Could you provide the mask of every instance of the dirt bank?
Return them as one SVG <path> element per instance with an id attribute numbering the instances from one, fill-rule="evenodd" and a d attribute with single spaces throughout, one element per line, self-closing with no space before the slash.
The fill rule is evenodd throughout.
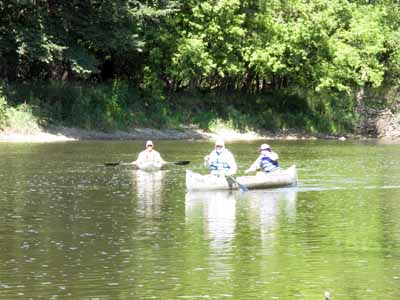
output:
<path id="1" fill-rule="evenodd" d="M 246 131 L 242 132 L 226 128 L 221 128 L 217 129 L 213 132 L 207 132 L 193 126 L 182 127 L 180 130 L 162 130 L 146 128 L 137 128 L 130 131 L 118 131 L 111 133 L 84 130 L 75 128 L 61 127 L 54 127 L 46 130 L 42 129 L 27 133 L 23 132 L 16 132 L 11 130 L 0 132 L 0 142 L 54 142 L 84 140 L 144 140 L 148 139 L 161 140 L 183 140 L 206 139 L 215 139 L 218 135 L 228 141 L 241 140 L 258 140 L 265 139 L 298 140 L 333 139 L 341 140 L 354 139 L 368 139 L 375 138 L 388 141 L 400 141 L 400 113 L 395 114 L 389 110 L 385 110 L 373 113 L 363 125 L 359 135 L 336 135 L 310 134 L 302 132 L 290 131 L 282 131 L 278 133 Z"/>
<path id="2" fill-rule="evenodd" d="M 305 139 L 316 139 L 321 138 L 346 140 L 345 136 L 326 136 L 310 135 L 302 133 L 289 132 L 273 133 L 258 133 L 250 131 L 246 132 L 241 132 L 229 129 L 219 129 L 214 132 L 206 132 L 194 127 L 186 127 L 179 130 L 161 130 L 145 128 L 137 128 L 129 132 L 117 131 L 112 133 L 108 133 L 93 131 L 89 131 L 75 128 L 59 127 L 54 127 L 47 130 L 42 130 L 32 133 L 21 133 L 9 131 L 0 132 L 0 142 L 22 142 L 26 143 L 39 142 L 57 142 L 83 140 L 144 140 L 148 139 L 161 140 L 179 140 L 210 139 L 214 139 L 218 136 L 222 136 L 226 141 L 245 140 L 278 139 L 290 140 Z"/>

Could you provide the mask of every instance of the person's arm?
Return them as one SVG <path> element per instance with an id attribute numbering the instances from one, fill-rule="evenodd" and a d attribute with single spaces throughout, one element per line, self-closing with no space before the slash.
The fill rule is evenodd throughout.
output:
<path id="1" fill-rule="evenodd" d="M 276 153 L 272 151 L 268 153 L 268 156 L 271 160 L 276 161 L 279 159 L 279 155 Z"/>
<path id="2" fill-rule="evenodd" d="M 204 159 L 204 167 L 209 168 L 210 165 L 212 152 L 211 153 L 205 156 Z"/>
<path id="3" fill-rule="evenodd" d="M 144 152 L 142 152 L 144 151 L 140 152 L 136 160 L 131 163 L 133 163 L 137 164 L 143 162 L 144 160 Z"/>
<path id="4" fill-rule="evenodd" d="M 159 152 L 155 152 L 157 153 L 157 161 L 161 163 L 162 165 L 167 163 L 161 156 Z"/>
<path id="5" fill-rule="evenodd" d="M 165 161 L 160 155 L 161 162 L 163 165 L 168 163 L 169 162 Z"/>
<path id="6" fill-rule="evenodd" d="M 245 174 L 256 171 L 256 170 L 260 168 L 260 155 L 254 162 L 245 172 Z"/>

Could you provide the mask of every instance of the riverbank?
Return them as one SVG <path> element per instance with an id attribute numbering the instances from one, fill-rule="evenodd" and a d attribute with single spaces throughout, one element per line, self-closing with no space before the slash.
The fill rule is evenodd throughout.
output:
<path id="1" fill-rule="evenodd" d="M 358 137 L 323 135 L 313 135 L 297 132 L 290 132 L 270 133 L 269 132 L 259 133 L 253 131 L 241 132 L 232 129 L 220 128 L 212 132 L 207 132 L 195 127 L 185 127 L 179 130 L 161 130 L 146 128 L 137 128 L 129 132 L 123 131 L 117 131 L 112 133 L 108 133 L 95 131 L 89 131 L 75 128 L 61 127 L 54 127 L 46 130 L 42 129 L 34 132 L 24 133 L 9 131 L 0 132 L 0 142 L 42 143 L 87 140 L 144 140 L 148 139 L 161 140 L 210 140 L 214 139 L 218 136 L 222 136 L 226 141 L 249 140 L 265 140 L 270 139 L 293 140 L 301 140 L 332 139 L 345 140 L 348 138 L 356 138 Z"/>
<path id="2" fill-rule="evenodd" d="M 162 130 L 147 128 L 136 128 L 129 131 L 102 132 L 98 131 L 91 131 L 75 128 L 58 126 L 45 129 L 38 126 L 31 126 L 29 130 L 25 129 L 17 130 L 8 129 L 0 132 L 0 142 L 42 143 L 87 140 L 145 140 L 149 139 L 160 140 L 211 140 L 219 136 L 223 137 L 226 141 L 247 140 L 309 140 L 326 139 L 339 140 L 343 141 L 349 139 L 363 140 L 364 139 L 377 139 L 387 142 L 396 142 L 400 141 L 400 114 L 394 114 L 387 110 L 372 119 L 371 117 L 370 128 L 371 136 L 350 134 L 342 135 L 334 135 L 317 133 L 313 134 L 298 131 L 262 132 L 248 131 L 242 132 L 222 125 L 215 128 L 211 131 L 206 131 L 202 130 L 196 126 L 183 126 L 178 130 L 167 129 Z"/>
<path id="3" fill-rule="evenodd" d="M 141 107 L 142 98 L 128 100 L 124 98 L 127 93 L 113 94 L 115 90 L 107 85 L 102 86 L 54 86 L 46 84 L 42 86 L 22 86 L 8 87 L 7 97 L 0 95 L 0 129 L 0 142 L 51 142 L 85 140 L 133 140 L 156 139 L 213 139 L 216 135 L 223 136 L 227 140 L 249 140 L 272 139 L 300 140 L 325 139 L 357 139 L 400 140 L 400 106 L 384 109 L 366 109 L 359 121 L 355 119 L 358 114 L 330 109 L 321 113 L 310 108 L 306 100 L 299 96 L 275 94 L 246 95 L 238 94 L 228 98 L 232 105 L 226 106 L 227 95 L 202 94 L 174 95 L 175 105 L 173 109 L 165 103 L 147 107 Z M 121 103 L 127 101 L 134 106 L 134 110 L 115 106 L 111 112 L 106 104 L 111 99 L 120 99 Z M 51 104 L 43 107 L 26 103 L 39 103 L 42 96 L 46 99 L 45 103 L 69 103 L 68 108 L 58 107 L 53 112 Z M 124 128 L 125 131 L 106 132 L 81 130 L 80 127 L 108 130 L 115 128 Z M 265 109 L 258 110 L 243 105 L 252 102 L 256 98 Z M 47 126 L 49 124 L 69 124 L 76 127 L 55 127 L 44 130 L 40 125 Z M 77 93 L 73 104 L 68 102 L 72 100 L 62 96 L 73 94 Z M 153 127 L 180 128 L 176 130 L 158 130 Z M 326 134 L 309 132 L 342 132 L 343 134 Z M 19 99 L 29 99 L 17 106 Z M 240 128 L 247 131 L 232 130 L 232 128 Z M 296 128 L 287 131 L 278 128 Z M 285 103 L 276 108 L 275 103 Z M 29 94 L 17 94 L 25 90 Z M 264 131 L 264 127 L 276 131 Z M 100 89 L 102 98 L 98 99 Z M 359 134 L 348 134 L 348 132 L 356 132 Z M 48 94 L 51 90 L 57 92 Z M 140 125 L 144 128 L 135 128 Z"/>

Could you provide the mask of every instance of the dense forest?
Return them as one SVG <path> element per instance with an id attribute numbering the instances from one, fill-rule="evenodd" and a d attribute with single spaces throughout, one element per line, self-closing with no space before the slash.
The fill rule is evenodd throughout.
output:
<path id="1" fill-rule="evenodd" d="M 128 129 L 134 126 L 177 127 L 183 124 L 196 124 L 206 129 L 217 119 L 225 120 L 238 129 L 256 129 L 279 130 L 294 129 L 315 132 L 352 132 L 369 116 L 367 112 L 385 109 L 398 110 L 400 69 L 400 1 L 392 0 L 200 0 L 168 0 L 152 1 L 118 0 L 0 0 L 0 125 L 6 126 L 7 111 L 15 108 L 32 111 L 43 125 L 58 123 L 90 129 Z"/>

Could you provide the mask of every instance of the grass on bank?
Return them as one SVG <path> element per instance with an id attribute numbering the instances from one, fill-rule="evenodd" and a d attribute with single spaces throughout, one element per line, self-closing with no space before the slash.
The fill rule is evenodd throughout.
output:
<path id="1" fill-rule="evenodd" d="M 6 101 L 4 97 L 0 96 L 0 128 L 2 131 L 9 132 L 24 134 L 33 134 L 41 132 L 40 120 L 34 114 L 31 106 L 25 103 L 18 105 L 15 107 L 8 106 Z"/>
<path id="2" fill-rule="evenodd" d="M 116 80 L 108 83 L 94 84 L 51 82 L 17 83 L 0 86 L 0 129 L 11 129 L 15 132 L 30 133 L 52 125 L 59 125 L 97 131 L 112 132 L 116 130 L 129 131 L 135 128 L 179 129 L 184 125 L 195 125 L 206 131 L 212 131 L 222 127 L 244 132 L 249 131 L 268 131 L 272 132 L 291 131 L 309 133 L 344 133 L 352 131 L 355 121 L 351 100 L 331 95 L 319 95 L 295 93 L 245 94 L 238 92 L 204 92 L 178 93 L 162 96 L 142 92 L 131 86 L 126 82 Z"/>

